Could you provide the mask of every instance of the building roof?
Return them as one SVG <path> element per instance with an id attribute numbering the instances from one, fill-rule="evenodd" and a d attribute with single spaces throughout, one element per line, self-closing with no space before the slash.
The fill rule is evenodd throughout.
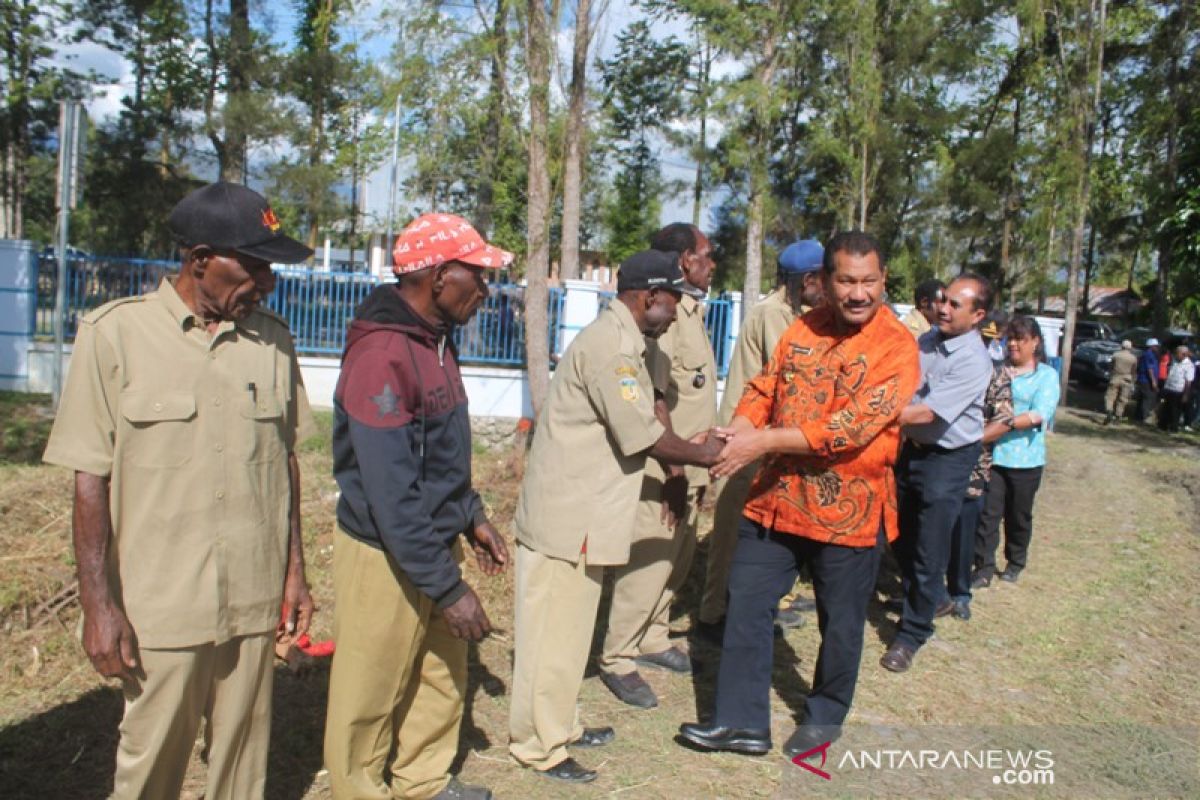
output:
<path id="1" fill-rule="evenodd" d="M 1138 311 L 1145 304 L 1136 292 L 1122 287 L 1107 287 L 1091 286 L 1089 290 L 1087 314 L 1098 316 L 1121 316 Z M 1046 298 L 1044 309 L 1046 313 L 1065 314 L 1065 297 L 1055 296 Z"/>

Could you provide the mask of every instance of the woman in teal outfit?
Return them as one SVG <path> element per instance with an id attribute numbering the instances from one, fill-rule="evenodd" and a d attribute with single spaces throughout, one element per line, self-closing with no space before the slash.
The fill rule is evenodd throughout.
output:
<path id="1" fill-rule="evenodd" d="M 1032 316 L 1015 316 L 1007 327 L 1007 369 L 1011 378 L 1014 415 L 1004 422 L 991 423 L 1005 429 L 993 448 L 993 467 L 976 536 L 975 570 L 971 588 L 983 588 L 989 586 L 996 572 L 996 552 L 1000 536 L 1000 524 L 1004 522 L 1006 567 L 999 578 L 1014 583 L 1026 566 L 1028 550 L 1033 530 L 1033 507 L 1046 461 L 1046 431 L 1052 424 L 1060 393 L 1058 373 L 1046 363 L 1040 326 Z"/>

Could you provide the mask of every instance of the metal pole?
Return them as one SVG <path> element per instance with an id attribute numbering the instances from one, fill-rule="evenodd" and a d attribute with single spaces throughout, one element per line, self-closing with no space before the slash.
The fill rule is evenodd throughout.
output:
<path id="1" fill-rule="evenodd" d="M 71 204 L 73 165 L 76 143 L 75 129 L 78 115 L 78 105 L 71 101 L 64 101 L 60 105 L 58 179 L 58 237 L 57 246 L 58 264 L 54 319 L 55 347 L 53 365 L 52 404 L 56 410 L 61 397 L 63 381 L 63 356 L 65 333 L 65 316 L 69 229 L 69 217 Z"/>

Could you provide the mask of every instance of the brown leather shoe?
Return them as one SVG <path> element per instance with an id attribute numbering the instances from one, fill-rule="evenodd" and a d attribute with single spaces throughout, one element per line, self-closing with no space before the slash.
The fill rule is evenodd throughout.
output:
<path id="1" fill-rule="evenodd" d="M 915 649 L 898 642 L 894 642 L 880 660 L 881 666 L 890 671 L 897 673 L 906 672 L 912 665 L 916 653 Z"/>
<path id="2" fill-rule="evenodd" d="M 934 618 L 938 618 L 946 616 L 955 611 L 956 603 L 951 599 L 947 598 L 937 606 L 934 613 Z"/>

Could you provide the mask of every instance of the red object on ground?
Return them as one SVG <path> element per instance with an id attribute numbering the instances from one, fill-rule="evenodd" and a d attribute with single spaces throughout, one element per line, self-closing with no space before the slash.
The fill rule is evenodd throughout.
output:
<path id="1" fill-rule="evenodd" d="M 313 657 L 324 657 L 331 656 L 335 650 L 335 643 L 332 639 L 318 642 L 313 642 L 308 634 L 304 634 L 295 642 L 295 646 L 300 650 L 306 654 Z"/>

